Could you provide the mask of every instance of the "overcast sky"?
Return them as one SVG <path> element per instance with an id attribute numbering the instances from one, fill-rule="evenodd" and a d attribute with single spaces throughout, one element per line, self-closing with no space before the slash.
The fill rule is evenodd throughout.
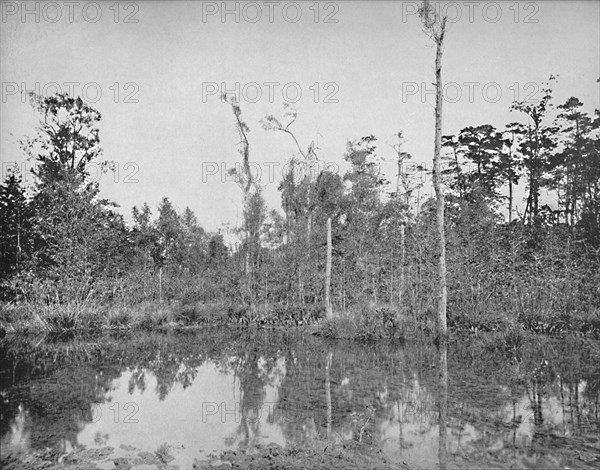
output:
<path id="1" fill-rule="evenodd" d="M 262 130 L 259 122 L 265 114 L 281 112 L 283 101 L 293 102 L 299 116 L 292 128 L 304 148 L 314 139 L 322 161 L 342 167 L 346 141 L 371 134 L 377 136 L 383 171 L 395 181 L 394 136 L 401 129 L 406 137 L 405 149 L 419 162 L 430 161 L 433 148 L 433 46 L 420 27 L 416 13 L 417 2 L 229 2 L 225 13 L 221 2 L 175 2 L 171 1 L 50 3 L 2 1 L 1 34 L 2 109 L 0 115 L 2 175 L 11 162 L 23 162 L 16 138 L 33 131 L 37 117 L 21 97 L 21 88 L 53 94 L 57 83 L 62 91 L 73 89 L 102 113 L 100 136 L 105 159 L 118 163 L 119 173 L 101 177 L 102 194 L 118 202 L 128 218 L 132 206 L 147 202 L 154 208 L 163 196 L 169 196 L 179 211 L 189 204 L 204 227 L 215 231 L 222 223 L 239 224 L 241 192 L 236 183 L 225 180 L 225 170 L 239 161 L 234 117 L 230 108 L 219 100 L 218 89 L 239 90 L 242 113 L 251 130 L 251 160 L 261 164 L 263 184 L 270 207 L 279 207 L 278 184 L 284 164 L 296 150 L 289 137 Z M 446 98 L 444 113 L 444 134 L 455 133 L 465 126 L 488 123 L 501 127 L 519 117 L 508 110 L 514 98 L 539 97 L 538 90 L 551 73 L 559 76 L 555 89 L 556 105 L 575 95 L 583 101 L 588 112 L 600 107 L 598 79 L 600 72 L 600 1 L 476 2 L 440 2 L 450 19 L 443 60 Z"/>

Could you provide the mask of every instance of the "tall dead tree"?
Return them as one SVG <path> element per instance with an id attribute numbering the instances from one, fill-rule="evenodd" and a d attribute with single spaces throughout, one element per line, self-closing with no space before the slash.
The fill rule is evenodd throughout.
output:
<path id="1" fill-rule="evenodd" d="M 240 137 L 239 147 L 239 152 L 242 157 L 242 164 L 240 173 L 235 168 L 230 170 L 230 174 L 235 175 L 243 193 L 243 205 L 244 209 L 248 209 L 254 183 L 251 172 L 249 159 L 250 157 L 250 147 L 248 138 L 249 128 L 241 117 L 241 109 L 235 96 L 228 96 L 224 93 L 221 98 L 226 103 L 230 105 L 236 120 L 236 128 Z M 252 289 L 251 254 L 251 245 L 250 234 L 247 229 L 245 232 L 246 250 L 244 261 L 245 283 L 246 296 L 251 307 L 253 296 Z"/>
<path id="2" fill-rule="evenodd" d="M 331 218 L 327 218 L 327 242 L 326 265 L 325 294 L 325 299 L 326 317 L 329 319 L 333 317 L 333 313 L 330 295 L 331 283 L 332 252 L 332 246 L 331 223 Z"/>
<path id="3" fill-rule="evenodd" d="M 444 211 L 445 202 L 442 185 L 440 157 L 442 141 L 442 109 L 443 97 L 442 64 L 443 43 L 446 30 L 447 16 L 440 16 L 428 0 L 424 0 L 419 12 L 425 33 L 432 39 L 436 46 L 435 70 L 436 84 L 435 129 L 435 138 L 433 162 L 433 184 L 436 196 L 437 229 L 438 233 L 438 254 L 439 258 L 438 271 L 439 281 L 438 304 L 438 334 L 444 337 L 447 333 L 446 311 L 447 303 L 446 264 L 445 242 Z"/>
<path id="4" fill-rule="evenodd" d="M 404 207 L 402 209 L 400 225 L 400 266 L 399 281 L 398 304 L 401 310 L 403 302 L 403 295 L 405 280 L 405 272 L 404 268 L 405 260 L 405 229 L 408 217 L 408 213 L 410 202 L 410 190 L 407 176 L 404 170 L 404 164 L 406 160 L 412 158 L 410 154 L 402 150 L 403 138 L 403 134 L 401 130 L 397 135 L 398 139 L 398 143 L 393 147 L 397 154 L 398 158 L 397 162 L 398 166 L 398 170 L 396 186 L 396 198 L 403 203 Z M 401 192 L 402 185 L 402 194 Z"/>
<path id="5" fill-rule="evenodd" d="M 326 359 L 325 370 L 325 376 L 326 410 L 326 436 L 328 439 L 331 438 L 332 417 L 332 410 L 331 387 L 331 380 L 330 373 L 332 362 L 333 352 L 329 351 Z"/>

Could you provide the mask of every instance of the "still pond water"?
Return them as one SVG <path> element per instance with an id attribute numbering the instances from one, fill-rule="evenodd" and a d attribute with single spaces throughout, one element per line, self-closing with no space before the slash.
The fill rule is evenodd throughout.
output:
<path id="1" fill-rule="evenodd" d="M 65 454 L 81 448 L 114 448 L 110 460 L 138 452 L 155 453 L 162 445 L 173 459 L 170 464 L 185 469 L 214 452 L 229 449 L 251 449 L 260 444 L 299 445 L 317 440 L 357 441 L 381 448 L 391 462 L 406 463 L 411 468 L 439 468 L 439 443 L 445 439 L 447 468 L 600 468 L 600 355 L 597 349 L 577 340 L 540 342 L 511 349 L 485 348 L 472 341 L 450 343 L 445 354 L 430 343 L 364 344 L 324 340 L 298 331 L 240 330 L 209 328 L 185 333 L 135 333 L 83 339 L 5 338 L 0 344 L 0 371 L 2 408 L 0 426 L 2 454 L 29 454 L 48 447 Z M 447 363 L 447 382 L 443 372 Z M 109 459 L 106 468 L 115 466 Z"/>

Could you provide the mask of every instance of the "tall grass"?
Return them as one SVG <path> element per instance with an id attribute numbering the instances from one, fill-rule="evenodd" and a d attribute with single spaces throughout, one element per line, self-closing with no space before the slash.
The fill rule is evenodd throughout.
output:
<path id="1" fill-rule="evenodd" d="M 226 307 L 221 304 L 190 304 L 182 305 L 178 302 L 150 302 L 146 301 L 135 305 L 99 304 L 70 302 L 66 303 L 38 303 L 0 304 L 0 328 L 6 332 L 45 332 L 50 333 L 101 330 L 119 330 L 139 328 L 143 329 L 172 328 L 220 322 L 226 321 L 227 315 Z"/>
<path id="2" fill-rule="evenodd" d="M 346 311 L 338 312 L 333 318 L 320 320 L 315 326 L 313 333 L 326 337 L 337 339 L 348 339 L 364 341 L 372 341 L 384 338 L 393 339 L 403 339 L 414 334 L 416 324 L 404 314 L 401 314 L 394 306 L 385 305 L 379 306 L 371 302 L 363 301 L 358 305 L 350 306 Z"/>

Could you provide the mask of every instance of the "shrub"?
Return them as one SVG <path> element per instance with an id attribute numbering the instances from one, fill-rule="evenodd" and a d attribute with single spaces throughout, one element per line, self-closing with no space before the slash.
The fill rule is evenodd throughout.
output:
<path id="1" fill-rule="evenodd" d="M 372 304 L 364 304 L 353 307 L 346 312 L 342 313 L 331 319 L 323 319 L 317 325 L 316 333 L 330 338 L 345 339 L 353 339 L 363 341 L 371 341 L 383 338 L 404 338 L 404 333 L 402 330 L 402 326 L 399 321 L 397 312 L 392 308 L 388 306 L 382 306 L 377 308 Z"/>

